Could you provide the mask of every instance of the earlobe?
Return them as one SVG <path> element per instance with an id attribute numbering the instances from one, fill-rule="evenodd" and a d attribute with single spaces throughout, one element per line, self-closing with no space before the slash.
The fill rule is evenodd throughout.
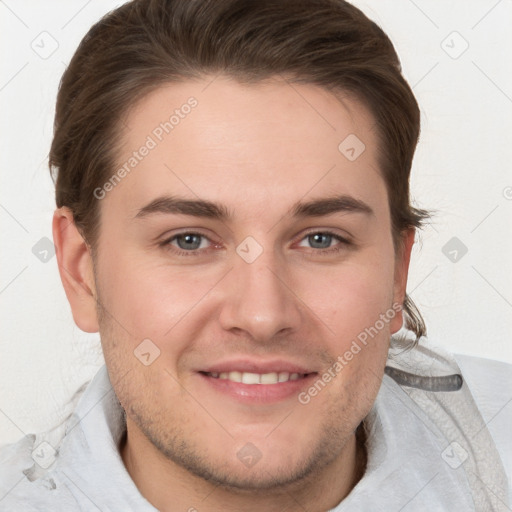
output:
<path id="1" fill-rule="evenodd" d="M 394 294 L 393 305 L 403 305 L 405 299 L 409 267 L 411 254 L 415 239 L 415 228 L 411 228 L 402 234 L 402 239 L 400 247 L 397 251 L 395 262 L 394 287 Z M 399 331 L 403 323 L 403 315 L 401 308 L 390 323 L 391 333 L 393 334 Z"/>
<path id="2" fill-rule="evenodd" d="M 89 247 L 76 227 L 71 210 L 66 207 L 61 207 L 54 212 L 52 228 L 60 277 L 68 300 L 70 304 L 75 323 L 84 332 L 93 333 L 99 331 L 96 309 L 96 295 L 92 259 Z"/>

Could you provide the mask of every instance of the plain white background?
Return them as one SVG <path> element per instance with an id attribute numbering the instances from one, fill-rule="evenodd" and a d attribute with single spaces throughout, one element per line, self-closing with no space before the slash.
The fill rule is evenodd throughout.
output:
<path id="1" fill-rule="evenodd" d="M 406 78 L 412 86 L 422 110 L 422 136 L 413 166 L 412 191 L 416 205 L 437 211 L 432 223 L 420 235 L 414 251 L 408 290 L 427 321 L 430 339 L 451 351 L 511 362 L 512 294 L 510 262 L 512 258 L 512 154 L 510 138 L 512 131 L 512 33 L 509 29 L 512 4 L 505 0 L 454 1 L 436 0 L 356 0 L 355 4 L 387 31 L 400 55 Z M 35 255 L 45 250 L 45 237 L 51 240 L 51 218 L 55 207 L 53 187 L 46 164 L 51 139 L 55 100 L 59 79 L 83 35 L 94 22 L 121 2 L 103 0 L 46 2 L 2 0 L 0 6 L 1 61 L 0 106 L 2 112 L 0 214 L 2 237 L 0 284 L 1 319 L 0 360 L 0 444 L 49 427 L 60 419 L 62 405 L 82 382 L 89 380 L 103 362 L 98 335 L 86 335 L 75 327 L 50 248 L 45 262 Z"/>

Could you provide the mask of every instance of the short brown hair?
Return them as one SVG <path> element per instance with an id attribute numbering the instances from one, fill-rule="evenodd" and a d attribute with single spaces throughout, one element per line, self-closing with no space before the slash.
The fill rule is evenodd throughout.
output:
<path id="1" fill-rule="evenodd" d="M 133 0 L 110 12 L 92 27 L 81 42 L 62 78 L 57 100 L 53 139 L 49 159 L 50 171 L 56 173 L 56 204 L 71 208 L 75 224 L 95 255 L 101 222 L 99 203 L 93 192 L 113 175 L 121 117 L 140 99 L 163 84 L 201 78 L 222 73 L 243 83 L 252 83 L 282 75 L 289 77 L 289 82 L 318 85 L 332 92 L 351 93 L 369 109 L 376 121 L 380 141 L 379 165 L 387 187 L 394 243 L 397 248 L 404 230 L 421 225 L 428 212 L 411 207 L 409 193 L 409 177 L 420 128 L 419 108 L 410 87 L 402 76 L 400 63 L 391 41 L 381 29 L 358 9 L 342 0 Z M 427 332 L 423 320 L 410 298 L 406 296 L 404 307 L 406 327 L 416 333 L 416 340 Z"/>

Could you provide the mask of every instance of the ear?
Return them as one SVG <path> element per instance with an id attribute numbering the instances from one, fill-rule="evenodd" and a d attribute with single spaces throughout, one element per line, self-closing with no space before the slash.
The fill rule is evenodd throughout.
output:
<path id="1" fill-rule="evenodd" d="M 96 292 L 94 280 L 93 265 L 89 247 L 76 227 L 71 210 L 67 207 L 63 207 L 56 210 L 53 217 L 53 235 L 59 272 L 67 298 L 70 304 L 75 323 L 82 331 L 93 333 L 99 331 L 96 310 Z"/>
<path id="2" fill-rule="evenodd" d="M 415 237 L 416 228 L 410 228 L 402 233 L 400 243 L 395 258 L 394 288 L 393 299 L 393 304 L 403 305 L 405 298 L 409 267 L 411 253 Z M 390 322 L 390 332 L 393 334 L 401 329 L 403 322 L 403 313 L 401 308 Z"/>

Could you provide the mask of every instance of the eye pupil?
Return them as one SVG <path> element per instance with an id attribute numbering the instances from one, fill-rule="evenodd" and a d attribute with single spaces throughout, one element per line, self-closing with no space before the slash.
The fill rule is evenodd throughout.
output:
<path id="1" fill-rule="evenodd" d="M 330 246 L 332 235 L 327 234 L 323 233 L 316 233 L 314 234 L 309 236 L 310 241 L 314 247 L 316 243 L 320 243 L 321 247 L 315 247 L 317 248 L 327 248 Z M 324 239 L 324 243 L 322 245 L 322 238 Z"/>
<path id="2" fill-rule="evenodd" d="M 201 237 L 200 235 L 190 234 L 184 234 L 186 235 L 181 235 L 176 238 L 178 245 L 181 249 L 195 249 L 199 248 L 201 240 L 200 241 Z M 185 241 L 185 246 L 180 242 L 184 240 Z M 186 245 L 187 244 L 192 244 L 192 246 L 190 245 Z M 196 243 L 193 242 L 195 241 Z"/>

